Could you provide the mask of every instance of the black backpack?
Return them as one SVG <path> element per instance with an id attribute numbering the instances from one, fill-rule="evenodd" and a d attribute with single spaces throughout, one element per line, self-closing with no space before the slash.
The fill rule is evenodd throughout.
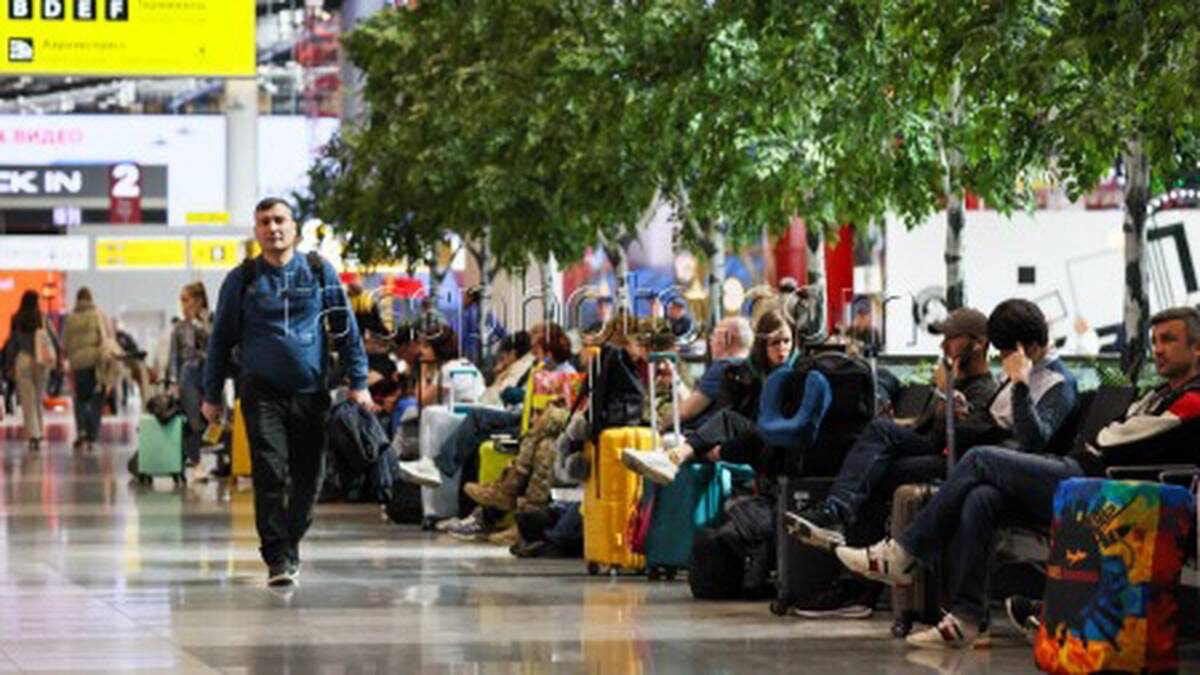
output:
<path id="1" fill-rule="evenodd" d="M 636 362 L 623 348 L 604 346 L 601 351 L 599 372 L 593 380 L 590 392 L 593 418 L 591 424 L 593 438 L 597 440 L 604 429 L 638 425 L 642 420 L 646 396 L 646 390 L 641 380 Z"/>
<path id="2" fill-rule="evenodd" d="M 794 466 L 802 466 L 802 474 L 808 476 L 835 475 L 849 450 L 863 429 L 875 417 L 876 393 L 875 378 L 870 364 L 861 358 L 838 352 L 824 352 L 803 357 L 794 365 L 797 371 L 805 373 L 814 369 L 824 375 L 831 387 L 832 401 L 822 421 L 821 428 L 813 448 L 809 449 L 800 460 L 788 463 Z"/>
<path id="3" fill-rule="evenodd" d="M 719 389 L 717 403 L 714 409 L 730 409 L 750 419 L 757 418 L 762 387 L 763 379 L 749 360 L 744 360 L 726 367 Z"/>

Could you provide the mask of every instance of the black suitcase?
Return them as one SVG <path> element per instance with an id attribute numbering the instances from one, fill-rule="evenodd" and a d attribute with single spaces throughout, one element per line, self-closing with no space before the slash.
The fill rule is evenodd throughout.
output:
<path id="1" fill-rule="evenodd" d="M 811 602 L 818 594 L 830 588 L 842 568 L 831 552 L 805 545 L 787 535 L 782 514 L 811 508 L 825 497 L 832 483 L 832 479 L 827 477 L 799 478 L 785 476 L 779 479 L 778 486 L 776 522 L 777 570 L 777 595 L 770 607 L 773 614 L 780 616 L 786 615 L 791 608 Z"/>

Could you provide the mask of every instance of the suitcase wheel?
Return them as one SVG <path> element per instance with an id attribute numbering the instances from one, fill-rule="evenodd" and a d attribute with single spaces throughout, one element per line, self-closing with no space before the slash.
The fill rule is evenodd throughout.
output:
<path id="1" fill-rule="evenodd" d="M 665 573 L 665 577 L 668 581 L 672 581 L 676 580 L 678 572 L 675 568 L 668 568 Z"/>
<path id="2" fill-rule="evenodd" d="M 174 485 L 178 486 L 187 484 L 186 477 L 184 473 L 179 473 L 172 476 Z"/>
<path id="3" fill-rule="evenodd" d="M 647 568 L 646 574 L 650 582 L 657 581 L 663 578 L 664 574 L 662 572 L 659 568 Z"/>
<path id="4" fill-rule="evenodd" d="M 152 484 L 153 480 L 152 476 L 145 474 L 138 474 L 137 478 L 140 483 L 146 485 Z"/>
<path id="5" fill-rule="evenodd" d="M 594 562 L 588 562 L 587 565 L 587 570 L 588 574 L 594 576 L 600 573 L 600 565 Z"/>
<path id="6" fill-rule="evenodd" d="M 905 616 L 898 616 L 895 620 L 891 628 L 891 632 L 894 637 L 898 639 L 903 639 L 907 637 L 912 630 L 913 624 L 911 617 Z"/>
<path id="7" fill-rule="evenodd" d="M 775 600 L 770 603 L 769 609 L 774 616 L 784 616 L 788 614 L 789 604 L 779 600 Z"/>

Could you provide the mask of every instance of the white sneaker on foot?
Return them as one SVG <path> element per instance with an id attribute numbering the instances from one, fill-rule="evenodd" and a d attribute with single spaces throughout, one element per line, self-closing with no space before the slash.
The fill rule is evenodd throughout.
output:
<path id="1" fill-rule="evenodd" d="M 442 483 L 442 474 L 431 458 L 423 457 L 416 460 L 398 462 L 400 477 L 407 482 L 429 487 L 440 487 Z"/>
<path id="2" fill-rule="evenodd" d="M 957 649 L 979 646 L 984 646 L 988 640 L 987 632 L 981 631 L 973 621 L 959 619 L 951 613 L 946 613 L 937 625 L 924 630 L 914 632 L 907 636 L 906 641 L 909 645 L 924 648 Z"/>
<path id="3" fill-rule="evenodd" d="M 672 483 L 678 471 L 678 466 L 672 461 L 667 452 L 657 451 L 647 451 L 625 448 L 621 454 L 621 459 L 624 466 L 658 484 L 667 485 Z"/>
<path id="4" fill-rule="evenodd" d="M 844 566 L 852 572 L 869 579 L 900 586 L 912 585 L 911 571 L 916 562 L 894 539 L 886 538 L 866 548 L 837 547 L 835 553 Z"/>

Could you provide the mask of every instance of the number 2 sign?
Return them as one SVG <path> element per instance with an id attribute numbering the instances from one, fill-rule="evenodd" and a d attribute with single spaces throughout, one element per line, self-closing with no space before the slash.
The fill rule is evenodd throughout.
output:
<path id="1" fill-rule="evenodd" d="M 110 221 L 114 224 L 142 224 L 142 173 L 140 168 L 136 163 L 118 163 L 110 167 Z"/>

